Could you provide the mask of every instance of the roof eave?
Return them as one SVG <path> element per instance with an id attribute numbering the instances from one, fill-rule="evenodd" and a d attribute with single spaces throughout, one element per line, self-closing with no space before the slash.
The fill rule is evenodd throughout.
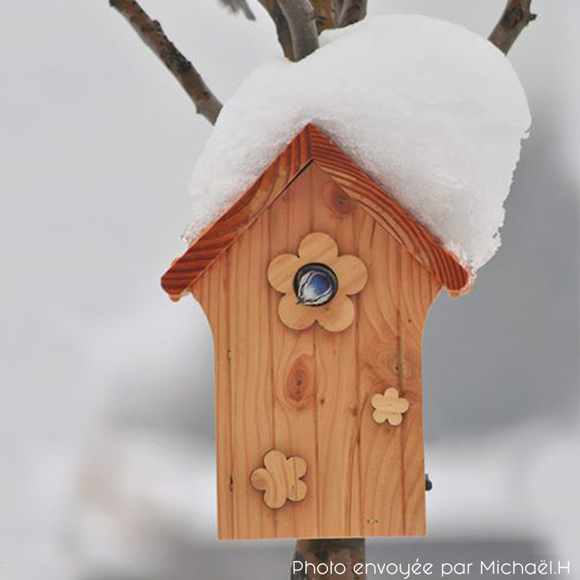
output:
<path id="1" fill-rule="evenodd" d="M 252 186 L 236 200 L 234 204 L 204 230 L 181 257 L 177 258 L 162 278 L 161 284 L 172 300 L 178 300 L 187 293 L 188 289 L 211 265 L 278 197 L 299 175 L 311 162 L 315 162 L 338 183 L 343 190 L 360 204 L 379 223 L 384 227 L 446 286 L 451 296 L 459 296 L 469 292 L 473 277 L 452 253 L 445 249 L 439 241 L 407 211 L 398 204 L 392 195 L 379 186 L 313 124 L 308 124 L 288 145 Z"/>

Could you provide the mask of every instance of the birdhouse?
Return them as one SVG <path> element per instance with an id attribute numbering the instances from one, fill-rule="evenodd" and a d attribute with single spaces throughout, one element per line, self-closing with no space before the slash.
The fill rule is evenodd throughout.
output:
<path id="1" fill-rule="evenodd" d="M 444 286 L 454 295 L 467 291 L 470 273 L 441 244 L 317 128 L 309 124 L 285 149 L 258 180 L 190 245 L 184 255 L 177 259 L 162 279 L 163 288 L 175 300 L 190 292 L 201 305 L 209 321 L 214 338 L 219 538 L 226 539 L 416 536 L 425 534 L 425 477 L 422 418 L 421 344 L 424 322 L 431 304 Z"/>

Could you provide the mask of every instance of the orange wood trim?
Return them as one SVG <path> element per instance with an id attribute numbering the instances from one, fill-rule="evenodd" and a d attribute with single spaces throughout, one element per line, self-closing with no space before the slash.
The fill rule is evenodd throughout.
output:
<path id="1" fill-rule="evenodd" d="M 215 260 L 234 240 L 248 228 L 263 211 L 266 210 L 311 160 L 309 132 L 308 128 L 297 135 L 287 147 L 268 168 L 264 173 L 223 215 L 210 225 L 206 229 L 181 257 L 176 260 L 162 278 L 161 285 L 174 301 L 179 299 L 187 289 Z"/>
<path id="2" fill-rule="evenodd" d="M 422 264 L 428 268 L 448 289 L 453 296 L 469 291 L 470 273 L 432 235 L 395 201 L 391 194 L 380 187 L 372 180 L 346 155 L 314 125 L 310 124 L 301 131 L 255 183 L 218 219 L 209 226 L 181 257 L 177 259 L 162 278 L 162 286 L 172 299 L 178 300 L 193 282 L 198 279 L 215 260 L 235 239 L 247 229 L 264 210 L 268 208 L 309 163 L 313 161 L 334 179 L 339 186 L 362 206 L 365 211 L 390 233 Z"/>
<path id="3" fill-rule="evenodd" d="M 324 171 L 330 175 L 344 191 L 352 197 L 379 223 L 389 231 L 418 261 L 431 270 L 438 279 L 453 293 L 458 293 L 468 286 L 470 277 L 468 272 L 449 251 L 443 248 L 440 242 L 395 201 L 391 194 L 380 187 L 358 168 L 355 163 L 315 126 L 310 125 L 309 135 L 311 143 L 312 158 Z"/>

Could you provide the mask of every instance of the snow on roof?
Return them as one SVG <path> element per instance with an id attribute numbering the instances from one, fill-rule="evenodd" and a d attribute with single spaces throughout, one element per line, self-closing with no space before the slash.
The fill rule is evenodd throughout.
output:
<path id="1" fill-rule="evenodd" d="M 503 54 L 485 39 L 456 24 L 416 15 L 390 15 L 371 18 L 344 30 L 325 32 L 321 49 L 296 64 L 280 59 L 262 64 L 244 82 L 222 111 L 210 139 L 198 160 L 191 181 L 195 219 L 185 238 L 192 241 L 251 185 L 303 127 L 312 121 L 379 184 L 390 190 L 398 202 L 435 235 L 472 273 L 489 260 L 500 246 L 499 229 L 504 219 L 503 203 L 508 195 L 522 140 L 526 135 L 531 121 L 525 94 L 514 70 Z"/>

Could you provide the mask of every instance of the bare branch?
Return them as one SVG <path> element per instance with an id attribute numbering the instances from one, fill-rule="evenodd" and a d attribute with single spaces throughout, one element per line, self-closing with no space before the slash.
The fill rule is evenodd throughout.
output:
<path id="1" fill-rule="evenodd" d="M 272 19 L 276 28 L 278 40 L 287 58 L 294 61 L 299 59 L 294 57 L 294 52 L 291 35 L 287 20 L 278 0 L 259 0 L 260 4 L 264 7 Z M 314 10 L 317 33 L 329 28 L 335 28 L 340 10 L 342 0 L 312 0 L 312 6 Z"/>
<path id="2" fill-rule="evenodd" d="M 286 57 L 291 60 L 295 60 L 294 55 L 291 35 L 286 18 L 279 5 L 277 0 L 259 0 L 261 4 L 269 14 L 275 24 L 278 40 L 283 50 Z"/>
<path id="3" fill-rule="evenodd" d="M 367 11 L 367 0 L 344 0 L 344 1 L 338 22 L 338 27 L 344 27 L 358 22 L 366 17 Z"/>
<path id="4" fill-rule="evenodd" d="M 219 0 L 223 5 L 229 8 L 232 12 L 236 13 L 241 11 L 247 19 L 254 21 L 255 20 L 255 16 L 245 0 Z"/>
<path id="5" fill-rule="evenodd" d="M 314 10 L 317 29 L 319 35 L 323 30 L 336 28 L 341 7 L 341 0 L 311 0 L 311 3 Z"/>
<path id="6" fill-rule="evenodd" d="M 293 60 L 300 60 L 315 51 L 319 46 L 317 30 L 315 20 L 315 14 L 312 5 L 309 0 L 277 0 L 288 24 L 292 41 L 293 53 Z"/>
<path id="7" fill-rule="evenodd" d="M 531 13 L 531 0 L 508 0 L 506 7 L 499 21 L 489 37 L 489 40 L 505 54 L 507 54 L 515 41 L 526 26 L 536 18 L 536 15 Z"/>
<path id="8" fill-rule="evenodd" d="M 299 59 L 294 56 L 294 51 L 290 29 L 285 15 L 281 7 L 279 0 L 259 0 L 260 4 L 264 7 L 272 19 L 276 27 L 278 40 L 283 49 L 285 56 L 289 59 L 294 61 Z M 337 27 L 338 20 L 344 0 L 311 0 L 312 7 L 314 11 L 317 32 L 319 33 L 326 29 L 332 29 Z"/>
<path id="9" fill-rule="evenodd" d="M 110 0 L 110 5 L 120 12 L 130 24 L 147 46 L 154 52 L 170 71 L 177 80 L 193 102 L 198 113 L 204 116 L 211 124 L 215 123 L 221 109 L 222 105 L 205 83 L 200 75 L 189 60 L 182 54 L 166 36 L 159 22 L 151 19 L 135 0 Z"/>

